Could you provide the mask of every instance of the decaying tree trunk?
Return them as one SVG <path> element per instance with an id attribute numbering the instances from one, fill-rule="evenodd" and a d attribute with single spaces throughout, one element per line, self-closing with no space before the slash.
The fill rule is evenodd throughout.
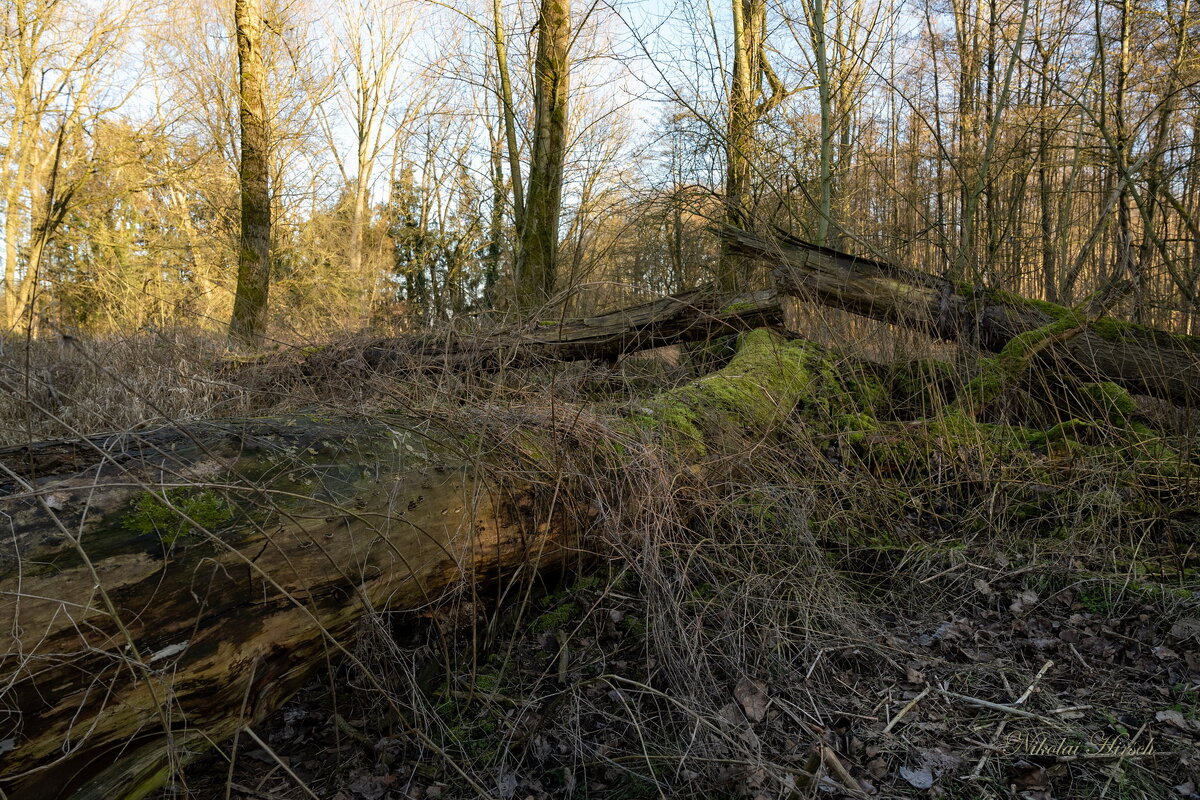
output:
<path id="1" fill-rule="evenodd" d="M 182 427 L 17 448 L 1 452 L 0 506 L 10 529 L 0 548 L 0 616 L 10 632 L 0 650 L 2 711 L 0 787 L 10 798 L 138 798 L 164 782 L 175 759 L 224 739 L 272 711 L 351 641 L 361 615 L 368 609 L 416 609 L 472 579 L 563 562 L 587 513 L 560 500 L 552 514 L 529 486 L 495 486 L 460 452 L 459 443 L 427 421 L 294 418 L 194 423 Z"/>
<path id="2" fill-rule="evenodd" d="M 1042 328 L 1068 315 L 1070 309 L 994 290 L 973 289 L 918 271 L 850 255 L 784 236 L 771 240 L 727 226 L 719 233 L 742 252 L 774 263 L 778 291 L 878 319 L 921 330 L 939 338 L 971 340 L 986 350 L 999 352 L 1018 335 Z M 1087 380 L 1112 379 L 1134 392 L 1160 397 L 1184 406 L 1200 403 L 1200 339 L 1103 317 L 1090 323 L 1082 333 L 1054 347 L 1053 355 L 1062 357 L 1068 367 Z"/>
<path id="3" fill-rule="evenodd" d="M 596 512 L 586 491 L 491 480 L 492 468 L 466 456 L 479 431 L 451 431 L 428 420 L 293 417 L 205 422 L 76 441 L 39 443 L 0 451 L 0 508 L 12 531 L 0 546 L 0 618 L 11 632 L 0 651 L 0 692 L 4 705 L 0 786 L 9 797 L 129 798 L 143 796 L 169 777 L 177 759 L 228 737 L 274 710 L 332 656 L 345 653 L 364 611 L 415 609 L 481 578 L 564 563 L 592 544 L 583 538 Z M 767 429 L 794 407 L 806 388 L 806 347 L 762 330 L 750 332 L 727 369 L 658 396 L 612 423 L 615 430 L 654 432 L 667 452 L 697 453 L 709 442 L 743 443 L 748 432 Z"/>
<path id="4" fill-rule="evenodd" d="M 481 371 L 525 367 L 549 361 L 595 360 L 612 361 L 623 355 L 647 349 L 708 339 L 718 335 L 783 324 L 784 312 L 780 296 L 773 290 L 764 290 L 728 298 L 708 286 L 596 316 L 538 325 L 528 330 L 506 330 L 485 336 L 401 336 L 324 349 L 307 356 L 301 370 L 309 376 L 335 372 L 357 362 L 379 371 L 402 371 L 406 369 L 464 369 Z"/>

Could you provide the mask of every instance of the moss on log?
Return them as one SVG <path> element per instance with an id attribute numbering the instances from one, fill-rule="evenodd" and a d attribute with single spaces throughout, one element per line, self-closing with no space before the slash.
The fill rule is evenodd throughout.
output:
<path id="1" fill-rule="evenodd" d="M 718 232 L 741 252 L 774 263 L 778 291 L 877 319 L 920 330 L 938 338 L 970 341 L 989 351 L 998 352 L 1022 335 L 1060 325 L 1070 328 L 1075 310 L 1002 291 L 958 285 L 924 272 L 816 246 L 784 235 L 771 239 L 726 226 Z M 1200 338 L 1176 334 L 1107 317 L 1091 320 L 1085 331 L 1055 346 L 1051 351 L 1084 381 L 1113 380 L 1132 392 L 1160 397 L 1184 406 L 1200 405 Z"/>
<path id="2" fill-rule="evenodd" d="M 730 437 L 761 436 L 800 406 L 820 408 L 827 414 L 873 413 L 886 399 L 886 391 L 880 379 L 867 373 L 839 370 L 834 357 L 821 346 L 806 340 L 790 340 L 763 329 L 742 333 L 735 356 L 720 370 L 677 389 L 657 395 L 633 409 L 634 422 L 657 431 L 674 445 L 701 455 L 711 443 L 729 444 Z"/>

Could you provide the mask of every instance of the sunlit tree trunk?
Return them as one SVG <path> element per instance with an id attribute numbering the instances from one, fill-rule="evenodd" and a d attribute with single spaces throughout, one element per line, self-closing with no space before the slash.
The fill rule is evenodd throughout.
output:
<path id="1" fill-rule="evenodd" d="M 727 223 L 739 227 L 752 227 L 752 180 L 758 126 L 763 117 L 780 104 L 787 95 L 782 83 L 771 68 L 765 54 L 766 0 L 733 0 L 733 71 L 728 102 L 728 118 L 726 132 L 725 218 Z M 717 284 L 725 293 L 733 293 L 747 287 L 751 262 L 723 244 Z M 769 83 L 771 93 L 763 99 L 763 79 Z"/>
<path id="2" fill-rule="evenodd" d="M 1119 51 L 1113 101 L 1113 124 L 1115 140 L 1114 171 L 1117 180 L 1121 180 L 1129 162 L 1129 131 L 1126 106 L 1130 66 L 1131 0 L 1122 0 L 1120 7 L 1120 28 Z M 1116 253 L 1118 273 L 1130 275 L 1134 282 L 1134 319 L 1139 322 L 1143 321 L 1145 297 L 1145 276 L 1134 271 L 1132 219 L 1127 182 L 1121 181 L 1117 209 Z"/>
<path id="3" fill-rule="evenodd" d="M 271 205 L 268 187 L 269 159 L 269 137 L 265 106 L 265 72 L 262 47 L 263 18 L 261 0 L 235 0 L 235 21 L 239 70 L 239 88 L 241 151 L 239 174 L 241 202 L 241 223 L 237 286 L 230 332 L 232 338 L 245 345 L 261 346 L 266 327 L 270 274 Z"/>
<path id="4" fill-rule="evenodd" d="M 750 228 L 752 159 L 754 149 L 758 97 L 761 93 L 761 67 L 760 63 L 762 20 L 766 10 L 761 0 L 733 0 L 733 71 L 730 91 L 726 137 L 726 162 L 725 215 L 729 225 Z M 723 292 L 732 293 L 744 284 L 749 263 L 744 257 L 725 248 L 722 254 L 719 282 Z"/>
<path id="5" fill-rule="evenodd" d="M 563 174 L 567 144 L 571 25 L 569 0 L 543 0 L 538 27 L 538 42 L 534 73 L 535 89 L 532 151 L 518 266 L 517 283 L 518 303 L 522 309 L 531 310 L 543 305 L 553 294 L 557 268 L 559 222 L 561 209 Z"/>
<path id="6" fill-rule="evenodd" d="M 501 0 L 493 0 L 493 43 L 495 48 L 497 71 L 497 84 L 501 116 L 503 123 L 510 177 L 513 205 L 513 218 L 517 231 L 524 230 L 524 189 L 520 159 L 520 152 L 516 127 L 513 92 L 508 64 L 508 55 L 506 33 L 503 17 Z"/>

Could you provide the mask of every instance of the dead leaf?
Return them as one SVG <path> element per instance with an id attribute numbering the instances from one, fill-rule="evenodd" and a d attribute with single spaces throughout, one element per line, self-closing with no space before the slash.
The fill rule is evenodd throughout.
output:
<path id="1" fill-rule="evenodd" d="M 934 777 L 932 771 L 927 767 L 922 767 L 917 769 L 913 769 L 906 767 L 901 767 L 899 771 L 902 778 L 915 788 L 922 789 L 928 789 L 932 787 L 934 782 Z"/>
<path id="2" fill-rule="evenodd" d="M 1012 786 L 1018 790 L 1039 790 L 1047 788 L 1047 775 L 1045 769 L 1029 762 L 1020 761 L 1013 768 Z"/>
<path id="3" fill-rule="evenodd" d="M 1200 636 L 1200 618 L 1184 618 L 1173 624 L 1170 630 L 1170 635 L 1176 639 L 1181 640 L 1191 639 Z"/>
<path id="4" fill-rule="evenodd" d="M 961 766 L 961 758 L 953 753 L 946 746 L 938 749 L 920 749 L 920 756 L 922 763 L 933 771 L 934 775 L 939 776 L 948 771 L 953 772 Z"/>
<path id="5" fill-rule="evenodd" d="M 743 712 L 739 712 L 738 706 L 733 703 L 726 703 L 718 712 L 718 716 L 723 723 L 722 727 L 729 727 L 735 729 L 745 724 L 745 716 Z"/>
<path id="6" fill-rule="evenodd" d="M 1185 718 L 1181 712 L 1176 710 L 1164 710 L 1156 713 L 1155 717 L 1157 722 L 1165 722 L 1185 732 L 1190 733 L 1194 732 L 1200 727 L 1194 722 Z"/>
<path id="7" fill-rule="evenodd" d="M 388 788 L 378 776 L 363 774 L 354 779 L 346 788 L 364 800 L 378 800 L 387 792 Z"/>
<path id="8" fill-rule="evenodd" d="M 1025 590 L 1016 596 L 1008 609 L 1015 614 L 1022 614 L 1028 606 L 1035 604 L 1039 598 L 1038 594 L 1031 590 Z"/>
<path id="9" fill-rule="evenodd" d="M 762 722 L 765 718 L 767 707 L 769 700 L 765 684 L 752 678 L 744 677 L 738 683 L 734 690 L 734 696 L 748 720 L 754 723 Z"/>

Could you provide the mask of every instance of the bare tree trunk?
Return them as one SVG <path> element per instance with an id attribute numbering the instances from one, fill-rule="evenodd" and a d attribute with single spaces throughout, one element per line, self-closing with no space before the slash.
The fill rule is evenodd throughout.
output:
<path id="1" fill-rule="evenodd" d="M 758 117 L 757 104 L 761 89 L 762 68 L 760 64 L 762 19 L 766 12 L 761 0 L 733 0 L 733 71 L 730 91 L 726 140 L 725 216 L 727 223 L 735 227 L 750 228 L 752 162 Z M 722 290 L 731 294 L 739 290 L 747 281 L 746 273 L 750 263 L 742 255 L 723 247 L 718 281 Z"/>
<path id="2" fill-rule="evenodd" d="M 1120 7 L 1120 28 L 1119 57 L 1115 82 L 1113 114 L 1114 137 L 1113 170 L 1117 180 L 1121 180 L 1117 205 L 1116 274 L 1130 276 L 1134 282 L 1134 317 L 1139 322 L 1143 321 L 1145 309 L 1145 276 L 1135 269 L 1133 258 L 1133 235 L 1128 182 L 1122 180 L 1127 172 L 1129 160 L 1129 129 L 1126 117 L 1127 92 L 1130 66 L 1131 5 L 1130 0 L 1122 0 Z"/>
<path id="3" fill-rule="evenodd" d="M 269 161 L 269 139 L 265 103 L 265 73 L 262 45 L 263 18 L 261 0 L 235 0 L 235 22 L 238 54 L 241 145 L 239 176 L 241 200 L 241 225 L 237 287 L 230 331 L 231 337 L 248 346 L 261 346 L 266 326 L 270 272 L 271 205 L 268 187 Z"/>
<path id="4" fill-rule="evenodd" d="M 520 155 L 516 127 L 512 85 L 508 66 L 506 32 L 502 14 L 502 0 L 493 0 L 493 37 L 497 62 L 498 95 L 503 122 L 512 193 L 514 222 L 517 231 L 522 231 L 524 227 L 524 211 L 525 205 L 523 180 L 520 165 Z"/>
<path id="5" fill-rule="evenodd" d="M 483 298 L 483 304 L 486 309 L 494 309 L 497 304 L 497 292 L 501 270 L 501 262 L 503 250 L 505 190 L 503 173 L 502 132 L 498 131 L 494 133 L 489 121 L 490 156 L 489 165 L 489 173 L 492 189 L 488 223 L 488 241 L 485 259 Z"/>
<path id="6" fill-rule="evenodd" d="M 820 113 L 819 203 L 815 242 L 821 246 L 827 246 L 832 215 L 834 143 L 835 136 L 833 99 L 834 89 L 831 85 L 827 42 L 826 37 L 826 9 L 825 0 L 812 0 L 810 26 L 817 72 L 819 109 Z"/>
<path id="7" fill-rule="evenodd" d="M 758 124 L 764 116 L 783 102 L 788 93 L 769 63 L 766 53 L 766 0 L 733 0 L 734 66 L 730 92 L 726 138 L 726 222 L 734 227 L 752 227 L 752 176 Z M 727 295 L 748 290 L 752 262 L 723 242 L 717 284 Z M 770 94 L 763 98 L 763 79 L 769 84 Z"/>
<path id="8" fill-rule="evenodd" d="M 1052 172 L 1051 131 L 1048 118 L 1050 52 L 1039 39 L 1042 73 L 1040 81 L 1039 108 L 1038 175 L 1041 246 L 1042 286 L 1044 300 L 1058 303 L 1058 288 L 1059 278 L 1056 261 L 1057 252 L 1054 225 L 1054 210 L 1052 204 Z"/>
<path id="9" fill-rule="evenodd" d="M 542 0 L 535 71 L 534 128 L 528 189 L 522 230 L 517 279 L 518 305 L 525 310 L 533 310 L 544 304 L 553 293 L 556 279 L 563 173 L 567 145 L 571 25 L 569 0 Z"/>

